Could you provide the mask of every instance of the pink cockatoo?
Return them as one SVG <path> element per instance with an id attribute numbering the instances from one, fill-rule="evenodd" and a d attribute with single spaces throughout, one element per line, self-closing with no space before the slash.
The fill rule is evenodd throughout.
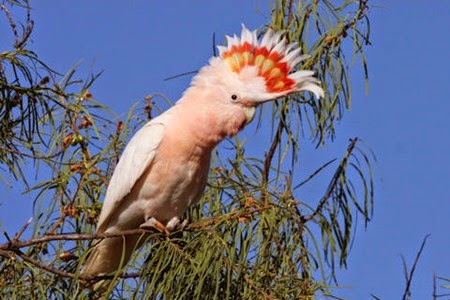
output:
<path id="1" fill-rule="evenodd" d="M 282 32 L 275 32 L 269 29 L 259 42 L 256 31 L 250 31 L 243 25 L 241 37 L 226 37 L 228 46 L 218 46 L 219 56 L 211 58 L 208 65 L 201 69 L 176 105 L 150 121 L 134 135 L 123 152 L 110 181 L 98 223 L 97 233 L 116 233 L 131 229 L 155 227 L 169 232 L 179 228 L 182 223 L 180 219 L 185 211 L 199 200 L 206 185 L 209 169 L 212 149 L 223 139 L 234 135 L 253 119 L 256 105 L 300 91 L 310 91 L 317 97 L 323 97 L 323 90 L 319 86 L 319 81 L 313 77 L 314 71 L 298 70 L 297 65 L 309 56 L 300 54 L 300 49 L 282 39 Z M 127 263 L 134 249 L 139 248 L 142 243 L 137 234 L 129 236 L 103 239 L 96 243 L 81 274 L 91 276 L 109 274 L 119 269 Z"/>

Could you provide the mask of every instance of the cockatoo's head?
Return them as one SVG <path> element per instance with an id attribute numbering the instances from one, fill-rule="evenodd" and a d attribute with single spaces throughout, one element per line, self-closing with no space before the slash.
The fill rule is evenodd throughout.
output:
<path id="1" fill-rule="evenodd" d="M 318 97 L 323 97 L 324 93 L 322 88 L 318 86 L 319 82 L 314 76 L 314 72 L 309 70 L 300 70 L 298 64 L 310 56 L 300 54 L 301 50 L 295 47 L 295 43 L 287 43 L 286 39 L 282 37 L 282 32 L 275 32 L 269 28 L 259 41 L 256 30 L 251 32 L 243 25 L 241 37 L 235 37 L 226 36 L 227 46 L 218 46 L 219 56 L 211 58 L 208 65 L 202 68 L 198 75 L 194 77 L 191 88 L 186 92 L 191 94 L 190 99 L 196 98 L 202 101 L 201 107 L 213 107 L 216 112 L 215 119 L 222 118 L 226 128 L 234 128 L 226 131 L 226 135 L 232 135 L 252 120 L 257 105 L 267 101 L 272 100 L 300 91 L 310 91 Z"/>

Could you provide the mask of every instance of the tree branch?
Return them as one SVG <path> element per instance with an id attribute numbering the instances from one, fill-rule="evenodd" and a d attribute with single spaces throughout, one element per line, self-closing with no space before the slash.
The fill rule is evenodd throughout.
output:
<path id="1" fill-rule="evenodd" d="M 20 249 L 26 247 L 36 245 L 47 242 L 62 240 L 68 241 L 101 239 L 141 234 L 154 234 L 158 238 L 162 233 L 157 230 L 132 229 L 112 234 L 113 233 L 91 234 L 60 234 L 48 235 L 24 241 L 17 240 L 31 222 L 31 218 L 15 236 L 12 240 L 8 238 L 9 242 L 0 245 L 0 256 L 6 257 L 9 259 L 14 259 L 14 253 L 24 260 L 40 268 L 49 272 L 63 277 L 75 279 L 75 278 L 89 281 L 94 280 L 111 279 L 115 277 L 114 275 L 103 275 L 99 276 L 85 275 L 80 275 L 66 272 L 53 268 L 38 261 L 23 253 Z M 273 208 L 272 204 L 260 207 L 259 207 L 246 211 L 235 212 L 227 216 L 208 219 L 200 223 L 188 225 L 185 230 L 201 228 L 211 226 L 221 221 L 228 220 L 247 218 L 258 212 L 268 209 Z M 141 276 L 141 273 L 125 273 L 118 276 L 121 278 L 135 278 Z"/>
<path id="2" fill-rule="evenodd" d="M 31 239 L 26 241 L 21 241 L 15 237 L 6 243 L 0 244 L 0 250 L 14 250 L 39 244 L 52 241 L 64 240 L 68 241 L 101 239 L 125 236 L 141 234 L 157 234 L 158 237 L 162 233 L 157 230 L 132 229 L 130 230 L 126 230 L 116 233 L 88 234 L 53 234 Z M 248 211 L 241 211 L 235 212 L 225 217 L 221 216 L 216 218 L 212 218 L 204 220 L 198 223 L 190 224 L 185 227 L 185 230 L 202 228 L 211 226 L 221 221 L 228 221 L 230 220 L 249 217 L 254 214 L 274 207 L 271 205 L 266 205 L 261 207 L 257 207 Z"/>
<path id="3" fill-rule="evenodd" d="M 46 235 L 38 238 L 34 238 L 26 241 L 12 240 L 6 243 L 0 245 L 0 250 L 13 250 L 31 246 L 47 242 L 53 241 L 64 240 L 68 241 L 85 240 L 103 239 L 108 238 L 118 237 L 132 235 L 148 233 L 155 233 L 158 231 L 153 232 L 148 230 L 138 229 L 133 229 L 131 230 L 127 230 L 113 234 L 112 233 L 92 234 L 58 234 Z"/>
<path id="4" fill-rule="evenodd" d="M 72 273 L 62 271 L 58 269 L 53 268 L 38 261 L 23 253 L 19 249 L 13 252 L 20 257 L 25 261 L 29 262 L 39 268 L 47 271 L 53 274 L 63 277 L 75 279 L 80 279 L 89 281 L 92 280 L 112 279 L 118 276 L 112 275 L 99 275 L 95 276 L 89 275 L 80 275 Z M 118 277 L 123 278 L 136 278 L 141 276 L 141 273 L 124 273 L 119 275 Z M 0 250 L 0 255 L 8 257 L 13 259 L 13 256 L 10 251 L 6 251 Z"/>

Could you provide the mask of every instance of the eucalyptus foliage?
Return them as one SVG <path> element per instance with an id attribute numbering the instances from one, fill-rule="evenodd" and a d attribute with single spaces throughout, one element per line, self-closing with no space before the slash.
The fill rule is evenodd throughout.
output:
<path id="1" fill-rule="evenodd" d="M 292 1 L 280 0 L 273 3 L 267 27 L 284 31 L 285 37 L 311 55 L 304 68 L 316 70 L 326 92 L 325 99 L 317 99 L 307 94 L 288 96 L 261 110 L 255 128 L 255 137 L 267 141 L 265 151 L 258 156 L 246 154 L 247 141 L 240 135 L 217 149 L 214 156 L 208 186 L 199 204 L 191 208 L 186 216 L 191 222 L 184 231 L 167 236 L 160 233 L 140 233 L 149 241 L 134 257 L 125 269 L 109 277 L 111 284 L 103 296 L 118 299 L 311 299 L 324 295 L 332 295 L 338 269 L 346 266 L 357 220 L 367 225 L 373 214 L 374 183 L 372 166 L 374 159 L 370 149 L 357 138 L 352 137 L 343 155 L 324 159 L 326 163 L 317 165 L 316 171 L 303 177 L 299 175 L 304 157 L 299 157 L 300 145 L 312 143 L 318 147 L 326 147 L 335 137 L 336 122 L 352 104 L 351 80 L 349 69 L 352 61 L 359 61 L 368 82 L 367 67 L 364 51 L 369 42 L 368 0 L 315 1 Z M 27 192 L 35 196 L 33 220 L 15 235 L 6 232 L 4 243 L 0 245 L 0 289 L 6 298 L 48 299 L 83 299 L 101 297 L 100 293 L 84 289 L 78 274 L 94 237 L 95 227 L 108 180 L 130 135 L 157 111 L 160 96 L 151 95 L 131 108 L 126 118 L 121 120 L 89 92 L 99 74 L 91 74 L 80 80 L 75 67 L 62 75 L 41 61 L 28 45 L 33 26 L 28 2 L 21 0 L 1 3 L 1 11 L 14 37 L 10 49 L 0 49 L 0 163 L 5 183 L 10 174 L 25 186 Z M 328 183 L 319 198 L 305 197 L 303 188 L 317 183 L 317 178 Z M 24 165 L 34 162 L 37 171 L 48 176 L 30 187 Z M 23 19 L 11 14 L 13 5 L 22 7 Z M 32 234 L 28 240 L 22 233 L 31 230 Z"/>

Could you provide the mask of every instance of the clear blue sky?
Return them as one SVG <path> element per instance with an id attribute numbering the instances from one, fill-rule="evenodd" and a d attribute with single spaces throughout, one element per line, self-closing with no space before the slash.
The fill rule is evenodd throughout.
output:
<path id="1" fill-rule="evenodd" d="M 369 143 L 377 155 L 379 180 L 376 188 L 375 211 L 374 219 L 366 231 L 360 226 L 351 252 L 347 270 L 340 271 L 338 277 L 340 284 L 346 287 L 336 293 L 347 299 L 369 299 L 372 293 L 384 299 L 401 299 L 404 284 L 400 254 L 411 264 L 423 238 L 427 233 L 431 236 L 417 268 L 412 287 L 412 299 L 431 299 L 433 272 L 450 278 L 450 202 L 448 189 L 450 185 L 450 106 L 449 57 L 450 1 L 369 1 L 372 35 L 372 43 L 367 52 L 370 76 L 370 95 L 365 95 L 363 80 L 355 77 L 353 88 L 353 108 L 338 125 L 337 149 L 344 149 L 348 138 L 357 136 Z M 36 24 L 32 47 L 44 61 L 57 70 L 63 72 L 82 59 L 82 70 L 88 70 L 92 63 L 94 71 L 105 70 L 93 89 L 95 98 L 109 106 L 116 112 L 127 111 L 131 104 L 150 93 L 159 92 L 176 101 L 191 79 L 186 78 L 164 82 L 162 78 L 187 71 L 196 70 L 205 64 L 212 53 L 212 32 L 220 42 L 225 34 L 240 33 L 241 22 L 253 29 L 268 21 L 270 16 L 266 1 L 209 1 L 195 2 L 181 1 L 169 5 L 164 1 L 78 1 L 35 1 L 33 15 Z M 1 186 L 0 221 L 8 232 L 15 232 L 31 215 L 31 200 Z M 0 36 L 6 35 L 5 20 L 0 18 Z M 6 46 L 0 41 L 2 49 Z"/>

